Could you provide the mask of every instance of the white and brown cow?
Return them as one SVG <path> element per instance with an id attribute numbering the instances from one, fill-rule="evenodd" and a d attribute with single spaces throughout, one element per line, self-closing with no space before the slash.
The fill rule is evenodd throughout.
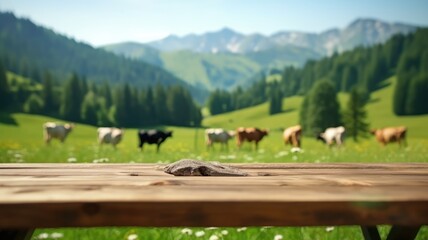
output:
<path id="1" fill-rule="evenodd" d="M 296 148 L 300 148 L 301 146 L 301 139 L 302 129 L 300 125 L 296 125 L 288 128 L 284 130 L 283 135 L 283 137 L 285 145 L 289 144 Z"/>
<path id="2" fill-rule="evenodd" d="M 388 127 L 381 129 L 375 129 L 371 130 L 371 133 L 376 136 L 376 140 L 384 146 L 388 144 L 388 143 L 397 142 L 401 146 L 402 144 L 406 145 L 406 138 L 407 128 L 403 126 L 398 126 L 400 127 Z"/>
<path id="3" fill-rule="evenodd" d="M 43 124 L 44 139 L 46 143 L 48 145 L 53 138 L 58 139 L 63 143 L 68 135 L 72 130 L 75 126 L 72 124 L 63 124 L 63 125 L 52 122 L 47 122 Z"/>
<path id="4" fill-rule="evenodd" d="M 100 145 L 105 144 L 112 144 L 114 148 L 122 140 L 124 132 L 122 129 L 111 127 L 102 127 L 97 129 L 98 135 L 98 142 Z"/>
<path id="5" fill-rule="evenodd" d="M 212 147 L 213 145 L 213 143 L 219 143 L 227 148 L 228 148 L 228 141 L 235 136 L 235 131 L 227 131 L 221 128 L 210 128 L 205 130 L 205 138 L 207 147 Z"/>
<path id="6" fill-rule="evenodd" d="M 344 141 L 344 137 L 345 129 L 343 126 L 338 126 L 340 127 L 335 127 L 327 128 L 324 132 L 319 134 L 317 137 L 317 139 L 322 141 L 328 145 L 328 146 L 332 146 L 335 142 L 338 146 L 341 146 L 342 145 Z"/>

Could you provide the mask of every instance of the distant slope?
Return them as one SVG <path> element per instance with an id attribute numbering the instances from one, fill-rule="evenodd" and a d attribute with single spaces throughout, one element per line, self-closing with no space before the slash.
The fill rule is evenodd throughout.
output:
<path id="1" fill-rule="evenodd" d="M 203 96 L 205 92 L 190 85 L 159 67 L 142 62 L 115 55 L 111 53 L 71 39 L 43 27 L 38 26 L 29 20 L 15 17 L 12 13 L 4 13 L 0 12 L 0 59 L 4 59 L 7 68 L 12 71 L 27 77 L 36 70 L 41 71 L 49 70 L 60 81 L 67 79 L 73 71 L 80 75 L 84 75 L 88 80 L 98 82 L 108 81 L 111 83 L 122 83 L 126 82 L 134 86 L 143 86 L 159 84 L 166 85 L 178 84 L 188 87 L 195 97 L 199 95 Z"/>
<path id="2" fill-rule="evenodd" d="M 209 127 L 222 127 L 230 129 L 234 129 L 240 126 L 250 127 L 251 126 L 274 129 L 273 130 L 287 127 L 298 123 L 299 110 L 303 97 L 297 96 L 283 99 L 283 113 L 268 116 L 268 104 L 266 103 L 256 106 L 228 113 L 205 118 L 202 125 Z M 368 119 L 371 128 L 379 128 L 387 126 L 396 126 L 403 125 L 409 127 L 409 135 L 416 138 L 428 138 L 428 133 L 426 130 L 426 124 L 428 121 L 428 115 L 412 116 L 396 116 L 392 110 L 392 99 L 396 78 L 392 77 L 385 81 L 388 86 L 372 93 L 371 102 L 367 105 Z M 343 109 L 348 99 L 347 94 L 341 93 L 338 98 Z"/>
<path id="3" fill-rule="evenodd" d="M 230 89 L 239 86 L 249 85 L 253 76 L 263 69 L 272 68 L 282 68 L 287 65 L 301 66 L 309 59 L 319 59 L 321 55 L 309 49 L 297 47 L 278 47 L 261 51 L 244 54 L 237 54 L 220 52 L 216 53 L 200 53 L 186 50 L 167 52 L 169 51 L 162 52 L 144 44 L 130 42 L 107 45 L 103 47 L 106 50 L 132 59 L 136 59 L 162 67 L 181 79 L 192 85 L 212 90 L 219 88 L 222 89 Z"/>
<path id="4" fill-rule="evenodd" d="M 134 59 L 146 62 L 162 67 L 181 79 L 194 86 L 206 89 L 213 90 L 218 88 L 223 89 L 228 89 L 250 84 L 249 79 L 262 69 L 262 65 L 243 55 L 223 53 L 214 54 L 210 53 L 198 53 L 190 51 L 161 52 L 144 44 L 127 42 L 127 43 L 112 44 L 103 47 L 105 50 Z"/>

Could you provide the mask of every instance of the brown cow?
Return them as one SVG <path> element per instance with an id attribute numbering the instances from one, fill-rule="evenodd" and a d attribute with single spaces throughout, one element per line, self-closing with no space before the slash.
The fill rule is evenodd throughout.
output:
<path id="1" fill-rule="evenodd" d="M 288 128 L 284 130 L 283 134 L 283 138 L 286 146 L 288 143 L 294 147 L 300 148 L 301 146 L 301 137 L 302 129 L 300 125 L 296 125 Z"/>
<path id="2" fill-rule="evenodd" d="M 389 127 L 381 129 L 375 129 L 371 130 L 371 133 L 376 136 L 377 141 L 383 145 L 384 146 L 389 143 L 393 142 L 397 142 L 401 147 L 402 143 L 406 146 L 406 141 L 405 137 L 406 137 L 407 128 L 403 126 L 398 126 L 400 127 Z"/>
<path id="3" fill-rule="evenodd" d="M 257 128 L 245 128 L 241 127 L 237 129 L 237 142 L 238 148 L 240 148 L 243 142 L 246 141 L 250 142 L 254 141 L 256 149 L 258 148 L 258 144 L 263 138 L 263 137 L 268 135 L 268 130 L 264 129 L 261 130 Z"/>

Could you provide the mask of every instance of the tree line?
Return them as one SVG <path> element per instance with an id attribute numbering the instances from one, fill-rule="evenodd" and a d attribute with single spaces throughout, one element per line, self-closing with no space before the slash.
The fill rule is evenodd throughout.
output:
<path id="1" fill-rule="evenodd" d="M 315 61 L 309 61 L 301 68 L 290 66 L 283 69 L 281 79 L 274 88 L 278 90 L 281 96 L 286 97 L 297 95 L 307 95 L 315 84 L 319 81 L 331 81 L 335 90 L 350 93 L 352 89 L 357 88 L 361 98 L 368 100 L 371 92 L 383 87 L 383 80 L 394 75 L 398 77 L 393 101 L 395 114 L 400 115 L 428 114 L 428 105 L 424 104 L 427 100 L 428 95 L 424 94 L 428 89 L 428 40 L 428 29 L 419 29 L 415 33 L 407 35 L 397 34 L 385 43 L 369 47 L 359 47 L 353 50 L 337 54 Z M 207 106 L 213 115 L 235 110 L 259 104 L 269 100 L 271 106 L 276 104 L 271 90 L 273 83 L 267 83 L 264 75 L 259 80 L 246 89 L 238 88 L 230 92 L 224 91 L 213 92 L 208 99 Z"/>
<path id="2" fill-rule="evenodd" d="M 140 89 L 133 87 L 126 83 L 111 87 L 107 81 L 102 84 L 87 81 L 85 77 L 73 73 L 66 81 L 54 80 L 50 72 L 45 72 L 40 83 L 30 80 L 31 84 L 20 82 L 16 79 L 7 80 L 6 70 L 0 61 L 0 109 L 4 111 L 14 111 L 48 115 L 69 121 L 85 123 L 98 126 L 138 127 L 142 126 L 159 125 L 199 126 L 202 120 L 201 110 L 194 101 L 188 90 L 182 86 L 176 85 L 167 86 L 157 85 L 153 87 L 149 86 Z"/>

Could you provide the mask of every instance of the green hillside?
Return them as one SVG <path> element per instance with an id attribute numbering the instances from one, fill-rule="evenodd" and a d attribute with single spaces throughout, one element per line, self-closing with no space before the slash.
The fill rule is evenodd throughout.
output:
<path id="1" fill-rule="evenodd" d="M 203 126 L 216 127 L 221 127 L 233 129 L 240 126 L 255 126 L 263 128 L 278 129 L 284 128 L 298 123 L 299 110 L 303 97 L 297 96 L 283 99 L 283 112 L 272 116 L 268 116 L 268 104 L 266 103 L 253 107 L 205 118 L 203 122 Z M 393 77 L 385 80 L 386 87 L 372 93 L 370 102 L 367 106 L 368 115 L 368 119 L 372 128 L 378 128 L 387 126 L 404 125 L 409 128 L 409 136 L 420 138 L 428 138 L 428 133 L 426 130 L 426 124 L 428 121 L 428 115 L 410 116 L 396 116 L 392 110 L 392 97 L 397 78 Z M 347 94 L 340 93 L 339 98 L 342 108 L 343 108 L 347 100 Z"/>

